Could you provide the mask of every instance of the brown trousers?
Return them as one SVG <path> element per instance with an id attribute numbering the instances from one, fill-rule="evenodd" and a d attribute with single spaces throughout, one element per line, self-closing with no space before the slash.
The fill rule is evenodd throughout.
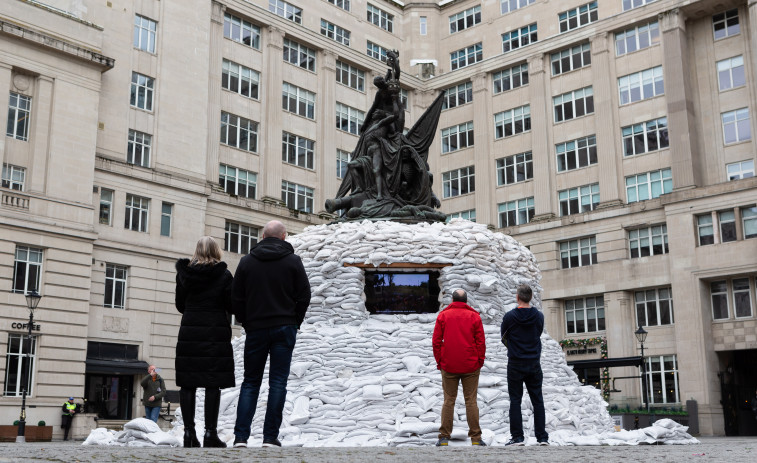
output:
<path id="1" fill-rule="evenodd" d="M 477 403 L 477 393 L 480 371 L 480 369 L 470 373 L 454 374 L 441 370 L 444 399 L 441 414 L 441 425 L 438 438 L 445 438 L 449 439 L 453 428 L 453 419 L 455 402 L 457 397 L 459 382 L 462 382 L 463 392 L 466 408 L 466 417 L 469 429 L 468 436 L 473 440 L 480 440 L 482 432 L 479 423 L 479 411 Z"/>

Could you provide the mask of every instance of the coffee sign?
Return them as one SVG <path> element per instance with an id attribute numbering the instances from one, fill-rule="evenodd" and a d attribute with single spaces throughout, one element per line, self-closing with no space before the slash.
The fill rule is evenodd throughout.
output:
<path id="1" fill-rule="evenodd" d="M 11 327 L 13 329 L 24 330 L 28 330 L 28 326 L 29 326 L 28 322 L 12 322 Z M 32 331 L 41 331 L 41 326 L 38 324 L 33 324 L 32 327 Z"/>

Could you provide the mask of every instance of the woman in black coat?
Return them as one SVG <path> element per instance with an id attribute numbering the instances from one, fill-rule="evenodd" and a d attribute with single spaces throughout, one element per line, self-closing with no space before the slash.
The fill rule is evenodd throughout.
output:
<path id="1" fill-rule="evenodd" d="M 175 304 L 178 311 L 183 314 L 179 331 L 176 349 L 176 382 L 180 389 L 180 402 L 184 425 L 184 447 L 200 447 L 195 430 L 195 392 L 198 387 L 205 388 L 205 424 L 204 447 L 227 447 L 217 436 L 217 425 L 220 402 L 220 389 L 235 386 L 233 351 L 231 344 L 231 330 L 228 314 L 232 313 L 231 302 L 232 276 L 222 258 L 221 248 L 212 237 L 207 236 L 199 239 L 192 259 L 180 259 L 176 264 L 177 271 Z"/>

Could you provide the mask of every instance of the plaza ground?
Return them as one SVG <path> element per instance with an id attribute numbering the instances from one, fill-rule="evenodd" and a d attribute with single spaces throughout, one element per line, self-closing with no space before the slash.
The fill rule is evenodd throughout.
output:
<path id="1" fill-rule="evenodd" d="M 147 448 L 100 446 L 82 446 L 80 442 L 29 443 L 25 444 L 5 443 L 0 444 L 0 463 L 64 462 L 68 463 L 151 462 L 213 463 L 218 462 L 258 462 L 329 463 L 367 462 L 378 463 L 389 462 L 398 463 L 454 462 L 458 463 L 477 462 L 520 462 L 587 461 L 618 462 L 630 461 L 649 462 L 757 462 L 757 437 L 703 437 L 699 445 L 670 446 L 666 445 L 655 446 L 541 447 L 510 448 L 496 447 L 478 448 L 464 447 L 438 448 L 434 447 L 410 448 L 373 447 L 367 448 L 279 448 L 215 449 Z"/>

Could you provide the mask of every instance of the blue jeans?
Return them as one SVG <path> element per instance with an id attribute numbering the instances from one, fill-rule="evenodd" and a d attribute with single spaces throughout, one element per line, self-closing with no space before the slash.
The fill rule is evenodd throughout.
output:
<path id="1" fill-rule="evenodd" d="M 533 406 L 535 434 L 538 441 L 548 441 L 548 435 L 545 429 L 545 411 L 542 393 L 542 386 L 543 376 L 539 360 L 521 363 L 509 361 L 507 367 L 507 382 L 510 401 L 509 415 L 511 439 L 520 439 L 524 438 L 521 410 L 521 404 L 523 393 L 524 382 Z"/>
<path id="2" fill-rule="evenodd" d="M 278 438 L 279 430 L 282 420 L 282 414 L 286 399 L 286 389 L 290 368 L 292 353 L 295 345 L 297 329 L 296 325 L 286 325 L 251 331 L 246 331 L 246 337 L 244 355 L 244 379 L 240 389 L 234 433 L 236 440 L 247 442 L 251 432 L 251 425 L 255 412 L 266 363 L 270 354 L 269 377 L 269 387 L 268 398 L 263 430 L 264 441 L 272 441 Z"/>
<path id="3" fill-rule="evenodd" d="M 157 423 L 159 416 L 161 406 L 153 407 L 145 406 L 145 417 Z"/>

